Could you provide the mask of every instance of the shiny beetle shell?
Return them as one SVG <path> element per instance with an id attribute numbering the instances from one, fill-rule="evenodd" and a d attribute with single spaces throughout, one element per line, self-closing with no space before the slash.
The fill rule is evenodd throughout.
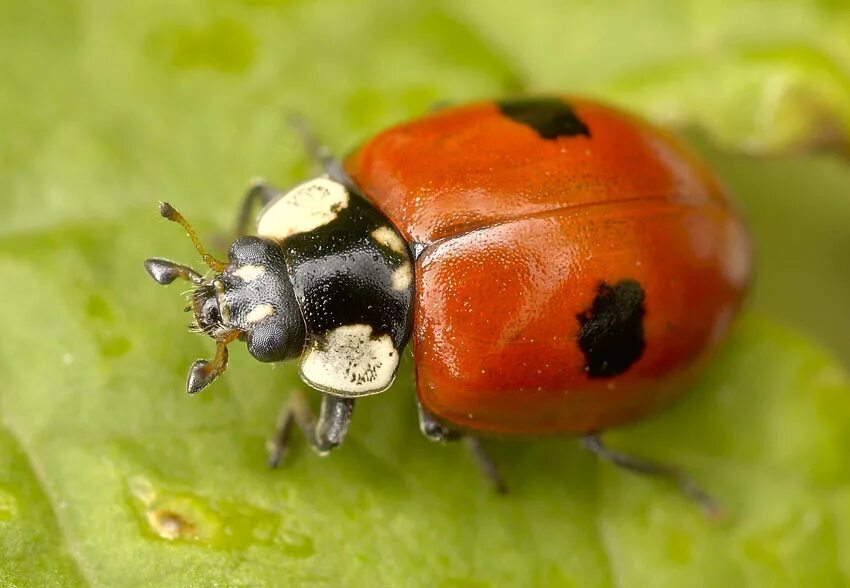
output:
<path id="1" fill-rule="evenodd" d="M 465 430 L 523 434 L 593 432 L 631 421 L 662 406 L 684 391 L 696 368 L 725 335 L 742 302 L 750 271 L 750 247 L 743 223 L 717 179 L 677 140 L 646 122 L 595 102 L 569 98 L 544 98 L 474 104 L 446 109 L 382 132 L 357 149 L 345 162 L 346 171 L 369 199 L 388 217 L 415 252 L 415 294 L 412 336 L 419 402 L 441 421 Z"/>

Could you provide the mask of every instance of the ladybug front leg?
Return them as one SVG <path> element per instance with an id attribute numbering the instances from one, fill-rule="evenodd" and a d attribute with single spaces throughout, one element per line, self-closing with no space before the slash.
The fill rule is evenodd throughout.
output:
<path id="1" fill-rule="evenodd" d="M 722 509 L 695 481 L 685 474 L 676 466 L 652 461 L 611 449 L 603 443 L 599 435 L 594 433 L 585 435 L 581 439 L 582 446 L 600 458 L 632 472 L 644 475 L 664 478 L 674 483 L 687 498 L 701 507 L 709 517 L 714 519 L 722 517 Z"/>
<path id="2" fill-rule="evenodd" d="M 280 414 L 274 437 L 267 443 L 269 467 L 276 467 L 287 453 L 293 428 L 297 426 L 316 452 L 324 456 L 343 442 L 349 427 L 354 405 L 353 399 L 323 394 L 319 417 L 315 418 L 303 394 L 295 389 Z"/>
<path id="3" fill-rule="evenodd" d="M 342 162 L 334 156 L 330 149 L 319 141 L 306 119 L 302 116 L 294 114 L 289 117 L 290 126 L 299 137 L 306 153 L 312 160 L 321 166 L 325 174 L 331 179 L 345 185 L 353 185 L 353 181 L 344 170 Z M 254 218 L 253 212 L 258 204 L 265 206 L 275 199 L 280 193 L 279 189 L 261 179 L 257 179 L 252 182 L 242 201 L 236 224 L 236 238 L 247 234 Z"/>
<path id="4" fill-rule="evenodd" d="M 251 183 L 243 198 L 239 211 L 236 223 L 235 234 L 236 238 L 248 234 L 250 227 L 254 220 L 254 211 L 258 204 L 263 207 L 270 203 L 280 192 L 280 190 L 260 179 L 255 179 Z"/>
<path id="5" fill-rule="evenodd" d="M 442 442 L 462 440 L 478 466 L 481 472 L 498 494 L 507 494 L 508 488 L 495 463 L 483 446 L 479 438 L 464 434 L 443 424 L 417 401 L 420 430 L 427 439 L 434 442 Z"/>

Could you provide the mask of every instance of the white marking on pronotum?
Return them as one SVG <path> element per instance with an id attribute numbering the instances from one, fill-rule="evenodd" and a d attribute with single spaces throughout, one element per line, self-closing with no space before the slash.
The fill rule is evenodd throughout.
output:
<path id="1" fill-rule="evenodd" d="M 326 177 L 320 177 L 301 184 L 272 201 L 262 212 L 258 222 L 257 235 L 275 239 L 283 239 L 295 234 L 308 232 L 333 221 L 341 210 L 349 205 L 349 193 L 345 186 Z"/>
<path id="2" fill-rule="evenodd" d="M 265 267 L 258 265 L 244 265 L 233 271 L 233 274 L 245 282 L 251 282 L 264 275 L 265 271 Z"/>
<path id="3" fill-rule="evenodd" d="M 391 276 L 391 287 L 397 291 L 403 291 L 409 288 L 413 278 L 413 274 L 411 266 L 409 263 L 405 262 L 403 265 L 394 270 Z"/>
<path id="4" fill-rule="evenodd" d="M 265 304 L 259 304 L 253 307 L 246 316 L 246 321 L 251 324 L 257 323 L 269 316 L 273 315 L 275 311 L 272 305 L 263 303 Z"/>
<path id="5" fill-rule="evenodd" d="M 407 253 L 406 247 L 404 242 L 398 234 L 391 228 L 387 226 L 380 226 L 371 233 L 372 238 L 380 244 L 398 253 L 403 255 Z"/>
<path id="6" fill-rule="evenodd" d="M 322 391 L 346 397 L 353 397 L 381 392 L 391 385 L 395 377 L 399 361 L 399 353 L 388 334 L 373 337 L 372 327 L 364 324 L 356 324 L 339 327 L 329 332 L 322 343 L 316 342 L 309 346 L 302 359 L 300 369 L 301 375 L 306 383 Z"/>

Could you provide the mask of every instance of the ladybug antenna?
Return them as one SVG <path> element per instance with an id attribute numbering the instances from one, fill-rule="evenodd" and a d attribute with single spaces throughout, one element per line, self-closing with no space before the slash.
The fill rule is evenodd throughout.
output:
<path id="1" fill-rule="evenodd" d="M 207 252 L 201 243 L 195 231 L 188 222 L 173 206 L 166 202 L 160 202 L 160 214 L 165 218 L 181 225 L 187 233 L 204 262 L 215 272 L 222 272 L 225 268 L 227 264 L 217 259 Z"/>

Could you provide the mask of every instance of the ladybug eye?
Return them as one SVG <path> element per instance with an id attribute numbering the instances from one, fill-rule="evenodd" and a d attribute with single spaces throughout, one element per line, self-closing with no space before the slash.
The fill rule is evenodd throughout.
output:
<path id="1" fill-rule="evenodd" d="M 210 334 L 223 326 L 223 320 L 216 290 L 214 286 L 205 284 L 194 292 L 193 299 L 193 306 L 198 330 Z"/>
<path id="2" fill-rule="evenodd" d="M 214 300 L 212 300 L 213 304 L 205 305 L 204 316 L 204 320 L 206 323 L 211 325 L 221 323 L 221 317 L 220 312 Z"/>

